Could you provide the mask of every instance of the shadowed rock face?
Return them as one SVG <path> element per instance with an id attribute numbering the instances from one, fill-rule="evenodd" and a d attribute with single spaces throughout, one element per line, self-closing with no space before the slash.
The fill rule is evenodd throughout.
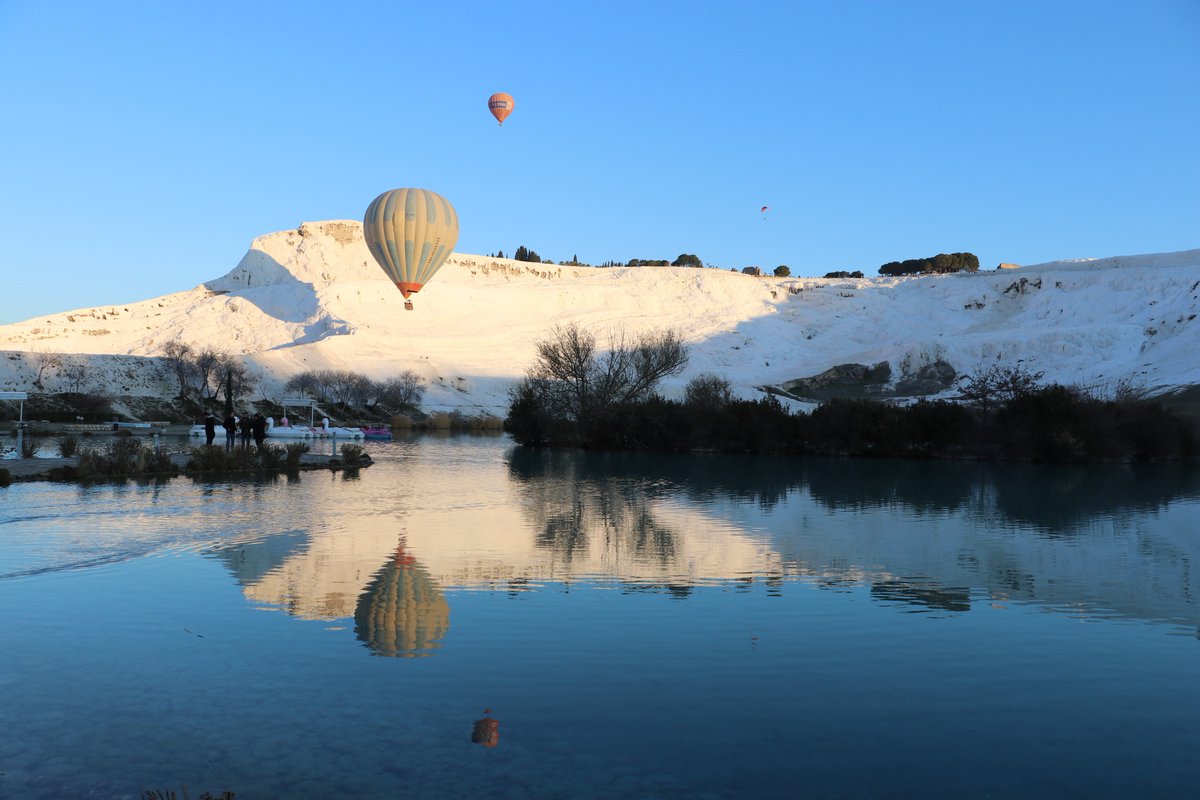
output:
<path id="1" fill-rule="evenodd" d="M 892 370 L 888 362 L 879 362 L 872 366 L 854 363 L 838 365 L 817 375 L 786 382 L 780 387 L 786 394 L 802 399 L 819 401 L 836 398 L 893 397 L 915 397 L 931 395 L 944 391 L 953 385 L 958 373 L 953 366 L 942 359 L 922 365 L 915 373 L 905 373 L 892 385 Z"/>
<path id="2" fill-rule="evenodd" d="M 948 389 L 953 385 L 958 373 L 952 365 L 945 361 L 940 359 L 932 363 L 923 365 L 915 374 L 905 375 L 895 384 L 894 394 L 902 397 L 925 396 L 939 393 Z"/>
<path id="3" fill-rule="evenodd" d="M 817 375 L 784 383 L 782 388 L 789 394 L 806 399 L 821 400 L 839 397 L 850 397 L 854 398 L 884 395 L 892 373 L 889 363 L 885 361 L 871 366 L 860 364 L 844 364 L 833 367 Z"/>

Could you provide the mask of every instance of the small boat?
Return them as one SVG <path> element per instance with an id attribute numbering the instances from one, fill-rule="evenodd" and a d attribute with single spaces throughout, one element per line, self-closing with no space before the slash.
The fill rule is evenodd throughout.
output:
<path id="1" fill-rule="evenodd" d="M 387 427 L 365 427 L 361 429 L 364 438 L 371 440 L 389 440 L 393 439 L 393 434 Z"/>

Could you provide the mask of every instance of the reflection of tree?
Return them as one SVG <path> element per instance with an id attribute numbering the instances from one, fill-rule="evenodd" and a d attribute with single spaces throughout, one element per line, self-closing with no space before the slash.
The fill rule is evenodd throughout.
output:
<path id="1" fill-rule="evenodd" d="M 918 512 L 953 511 L 964 505 L 982 478 L 982 466 L 973 463 L 900 459 L 811 459 L 806 462 L 805 480 L 814 499 L 833 509 L 879 506 L 900 503 Z"/>
<path id="2" fill-rule="evenodd" d="M 900 580 L 888 580 L 871 583 L 871 595 L 877 600 L 950 611 L 970 611 L 970 594 L 968 588 L 950 587 L 941 587 L 931 584 Z"/>
<path id="3" fill-rule="evenodd" d="M 698 499 L 719 495 L 757 502 L 764 510 L 774 507 L 802 482 L 807 461 L 801 458 L 728 454 L 695 454 L 628 452 L 570 452 L 518 447 L 512 450 L 509 463 L 511 476 L 518 482 L 525 483 L 559 475 L 567 465 L 581 478 L 621 480 L 638 483 L 650 497 L 683 490 Z"/>
<path id="4" fill-rule="evenodd" d="M 408 657 L 429 655 L 428 650 L 438 647 L 449 626 L 449 605 L 440 590 L 424 568 L 401 545 L 393 558 L 379 571 L 360 597 L 354 614 L 356 635 L 377 655 Z"/>
<path id="5" fill-rule="evenodd" d="M 647 481 L 624 475 L 618 459 L 582 457 L 572 453 L 533 451 L 518 447 L 510 464 L 510 472 L 526 490 L 530 515 L 537 531 L 537 546 L 551 551 L 566 564 L 585 555 L 598 540 L 607 557 L 627 557 L 664 565 L 670 564 L 678 552 L 676 533 L 654 521 L 650 508 L 653 493 L 648 490 Z"/>
<path id="6" fill-rule="evenodd" d="M 1138 513 L 1158 510 L 1175 498 L 1200 493 L 1200 470 L 1193 464 L 1163 464 L 1062 466 L 1019 464 L 990 469 L 990 476 L 995 486 L 997 508 L 1007 519 L 1035 526 L 1050 534 L 1068 534 L 1086 527 L 1090 519 L 1119 512 Z"/>

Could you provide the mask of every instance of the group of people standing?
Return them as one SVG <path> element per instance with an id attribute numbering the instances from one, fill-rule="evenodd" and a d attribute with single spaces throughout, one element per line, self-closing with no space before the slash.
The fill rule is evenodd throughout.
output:
<path id="1" fill-rule="evenodd" d="M 249 446 L 252 437 L 258 449 L 262 449 L 267 433 L 267 420 L 259 413 L 255 413 L 252 419 L 250 416 L 240 417 L 231 413 L 227 415 L 222 424 L 226 434 L 225 449 L 230 452 L 234 447 L 235 441 L 240 431 L 241 442 L 242 446 Z M 217 418 L 211 413 L 206 416 L 204 424 L 207 445 L 211 446 L 216 436 Z"/>

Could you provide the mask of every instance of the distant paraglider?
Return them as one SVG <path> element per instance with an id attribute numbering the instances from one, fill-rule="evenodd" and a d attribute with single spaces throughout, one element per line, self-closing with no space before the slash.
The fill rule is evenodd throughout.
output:
<path id="1" fill-rule="evenodd" d="M 403 188 L 385 192 L 373 200 L 365 214 L 363 224 L 365 239 L 371 254 L 405 297 L 405 309 L 412 311 L 411 294 L 418 292 L 435 274 L 451 253 L 457 241 L 459 230 L 457 213 L 447 200 L 434 192 L 415 188 Z"/>
<path id="2" fill-rule="evenodd" d="M 761 207 L 760 212 L 764 220 L 767 218 L 767 215 L 770 210 L 770 207 L 765 205 Z"/>
<path id="3" fill-rule="evenodd" d="M 501 92 L 491 95 L 488 101 L 488 108 L 501 126 L 514 108 L 514 101 L 511 95 Z"/>

